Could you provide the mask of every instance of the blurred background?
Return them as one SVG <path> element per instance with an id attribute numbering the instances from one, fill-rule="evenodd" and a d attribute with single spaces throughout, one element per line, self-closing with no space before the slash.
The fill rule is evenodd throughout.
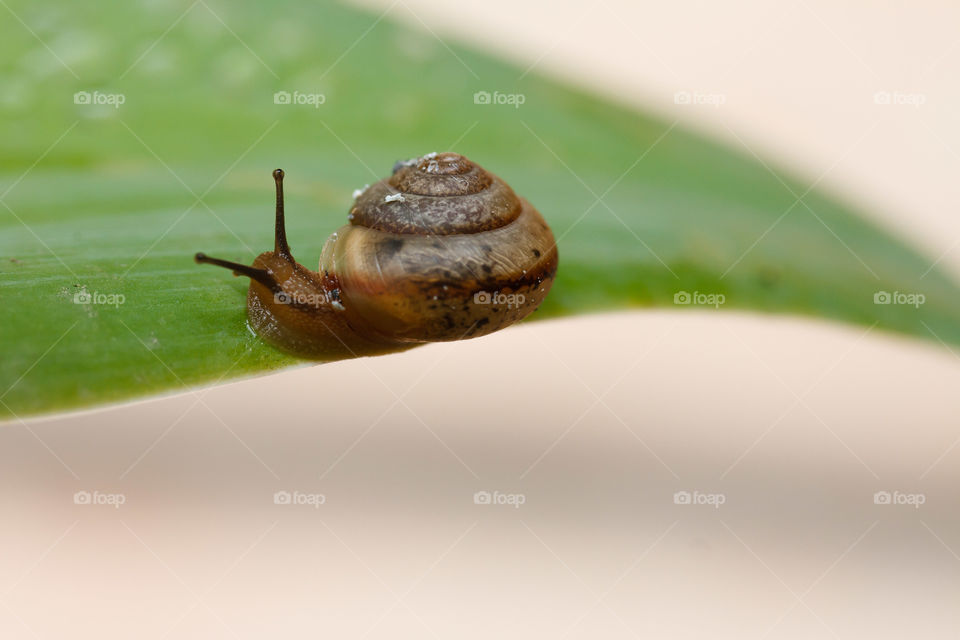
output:
<path id="1" fill-rule="evenodd" d="M 160 1 L 92 7 L 0 1 L 4 57 L 0 298 L 10 312 L 0 327 L 1 364 L 0 629 L 4 638 L 111 637 L 491 637 L 953 637 L 960 621 L 957 385 L 958 161 L 958 8 L 943 2 L 891 7 L 827 1 L 641 4 L 609 0 L 568 7 L 494 1 L 468 7 L 416 0 L 320 5 Z M 562 270 L 538 321 L 465 343 L 430 345 L 399 355 L 252 374 L 295 364 L 263 347 L 243 329 L 243 283 L 192 265 L 193 250 L 246 261 L 271 242 L 271 168 L 285 166 L 292 245 L 310 267 L 326 235 L 344 222 L 352 189 L 385 176 L 396 159 L 444 149 L 458 150 L 497 173 L 540 208 L 558 236 Z M 722 306 L 673 305 L 679 291 L 725 296 Z M 78 291 L 125 297 L 116 306 L 73 303 Z M 875 303 L 882 292 L 925 297 L 921 304 Z M 126 404 L 78 410 L 111 399 Z"/>

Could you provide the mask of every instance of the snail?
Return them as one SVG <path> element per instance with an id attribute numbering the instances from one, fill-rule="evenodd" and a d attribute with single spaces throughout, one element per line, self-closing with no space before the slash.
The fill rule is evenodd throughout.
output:
<path id="1" fill-rule="evenodd" d="M 553 283 L 559 259 L 553 234 L 539 212 L 528 201 L 517 197 L 506 183 L 458 153 L 434 153 L 395 164 L 392 175 L 356 193 L 347 224 L 332 234 L 322 248 L 318 271 L 312 271 L 294 261 L 285 232 L 282 169 L 273 171 L 276 187 L 275 250 L 260 254 L 250 266 L 197 254 L 195 261 L 224 267 L 251 280 L 247 298 L 248 323 L 255 333 L 272 346 L 302 358 L 328 360 L 401 351 L 425 342 L 458 340 L 482 336 L 522 320 L 539 306 Z"/>

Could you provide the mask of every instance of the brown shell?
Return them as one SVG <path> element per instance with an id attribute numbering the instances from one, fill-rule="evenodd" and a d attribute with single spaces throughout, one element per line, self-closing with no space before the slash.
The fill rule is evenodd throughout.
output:
<path id="1" fill-rule="evenodd" d="M 522 319 L 537 308 L 547 294 L 555 276 L 558 258 L 553 234 L 538 211 L 525 200 L 518 198 L 506 183 L 457 153 L 432 154 L 398 165 L 392 176 L 367 188 L 357 199 L 348 224 L 329 237 L 320 259 L 320 276 L 336 276 L 340 286 L 340 302 L 348 323 L 358 332 L 368 332 L 396 342 L 414 342 L 455 340 L 487 334 Z"/>

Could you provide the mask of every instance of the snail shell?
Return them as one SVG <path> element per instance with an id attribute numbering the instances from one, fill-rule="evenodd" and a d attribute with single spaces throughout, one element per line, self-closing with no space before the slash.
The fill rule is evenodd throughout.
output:
<path id="1" fill-rule="evenodd" d="M 459 340 L 485 335 L 521 320 L 535 310 L 547 295 L 556 274 L 558 257 L 554 236 L 540 213 L 499 178 L 455 152 L 428 155 L 395 165 L 393 175 L 364 189 L 349 212 L 349 223 L 332 234 L 323 246 L 318 272 L 309 271 L 292 260 L 283 229 L 281 171 L 278 180 L 277 242 L 275 251 L 259 255 L 251 268 L 198 255 L 198 261 L 220 264 L 252 278 L 248 299 L 248 314 L 252 328 L 271 344 L 302 357 L 328 359 L 401 350 L 422 342 Z"/>

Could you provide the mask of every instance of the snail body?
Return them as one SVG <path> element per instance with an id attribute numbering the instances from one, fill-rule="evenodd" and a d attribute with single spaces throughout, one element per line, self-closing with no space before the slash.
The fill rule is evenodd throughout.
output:
<path id="1" fill-rule="evenodd" d="M 293 259 L 285 234 L 281 169 L 274 171 L 277 193 L 275 250 L 261 254 L 249 266 L 196 254 L 197 262 L 219 265 L 251 278 L 247 301 L 249 324 L 262 339 L 282 350 L 304 358 L 328 360 L 398 351 L 426 342 L 459 340 L 485 335 L 523 319 L 538 307 L 551 287 L 559 263 L 554 236 L 539 212 L 527 201 L 517 197 L 507 184 L 459 154 L 442 152 L 396 164 L 393 174 L 358 193 L 346 224 L 326 239 L 317 271 L 308 270 Z"/>

